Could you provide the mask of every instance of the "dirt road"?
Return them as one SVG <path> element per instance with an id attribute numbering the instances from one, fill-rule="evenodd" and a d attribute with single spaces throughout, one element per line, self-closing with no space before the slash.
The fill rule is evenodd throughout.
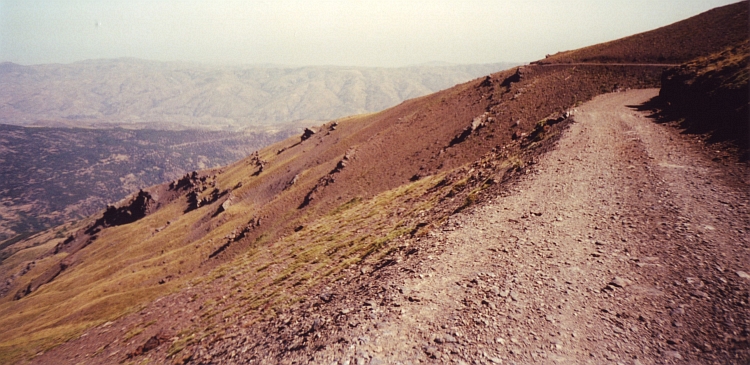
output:
<path id="1" fill-rule="evenodd" d="M 169 345 L 151 351 L 143 361 L 201 364 L 403 364 L 426 363 L 467 364 L 693 364 L 697 363 L 750 364 L 750 220 L 747 182 L 730 174 L 721 163 L 712 161 L 698 146 L 675 129 L 655 123 L 633 107 L 657 95 L 658 89 L 621 92 L 601 96 L 575 110 L 573 123 L 560 140 L 556 149 L 543 156 L 511 189 L 487 203 L 454 216 L 426 237 L 408 239 L 383 268 L 364 268 L 352 278 L 332 283 L 303 303 L 267 321 L 250 325 L 231 325 L 165 361 Z M 38 364 L 66 357 L 71 362 L 110 363 L 121 340 L 104 325 L 72 342 L 35 359 Z M 110 355 L 88 358 L 90 352 L 99 353 L 113 343 Z M 125 330 L 129 327 L 118 322 L 112 326 Z M 166 310 L 170 298 L 159 304 Z"/>
<path id="2" fill-rule="evenodd" d="M 379 282 L 352 289 L 319 311 L 318 337 L 325 347 L 288 348 L 280 358 L 262 344 L 247 352 L 248 356 L 224 357 L 224 361 L 310 361 L 327 364 L 438 363 L 585 363 L 598 364 L 747 363 L 750 322 L 750 234 L 748 193 L 724 177 L 719 169 L 674 129 L 656 124 L 628 105 L 637 105 L 656 95 L 658 90 L 637 90 L 600 96 L 575 111 L 575 123 L 565 132 L 557 150 L 547 154 L 507 196 L 499 197 L 472 212 L 456 215 L 439 231 L 418 243 L 421 253 L 381 275 Z"/>

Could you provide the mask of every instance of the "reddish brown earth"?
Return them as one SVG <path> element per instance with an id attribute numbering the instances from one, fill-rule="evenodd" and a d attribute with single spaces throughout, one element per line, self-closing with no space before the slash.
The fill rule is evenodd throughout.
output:
<path id="1" fill-rule="evenodd" d="M 746 40 L 748 32 L 748 10 L 750 6 L 746 0 L 737 3 L 717 8 L 676 23 L 647 32 L 616 40 L 571 51 L 560 52 L 537 62 L 541 64 L 550 63 L 574 63 L 578 62 L 609 63 L 680 63 L 715 52 L 717 48 L 722 49 Z"/>
<path id="2" fill-rule="evenodd" d="M 299 310 L 308 314 L 305 321 L 285 324 L 283 315 L 275 324 L 281 334 L 263 339 L 255 329 L 236 329 L 218 342 L 197 350 L 191 363 L 377 363 L 610 363 L 745 363 L 749 360 L 750 304 L 750 251 L 747 183 L 722 174 L 722 166 L 710 160 L 675 131 L 656 124 L 629 106 L 641 104 L 656 94 L 656 90 L 640 90 L 601 96 L 576 111 L 575 122 L 560 141 L 558 149 L 544 157 L 510 192 L 470 212 L 453 217 L 426 239 L 404 243 L 404 252 L 417 247 L 419 254 L 374 274 L 366 274 L 346 285 L 327 290 L 336 298 L 327 304 L 322 298 Z"/>
<path id="3" fill-rule="evenodd" d="M 81 252 L 107 253 L 118 244 L 109 232 L 131 232 L 130 244 L 188 248 L 180 258 L 165 254 L 149 259 L 166 268 L 142 280 L 143 287 L 177 291 L 156 300 L 134 300 L 121 317 L 98 317 L 96 312 L 75 311 L 49 329 L 75 338 L 58 347 L 12 349 L 26 356 L 39 352 L 32 363 L 384 363 L 446 362 L 505 363 L 674 363 L 748 363 L 748 185 L 746 164 L 727 167 L 679 131 L 647 119 L 645 102 L 657 93 L 657 88 L 664 66 L 654 66 L 646 53 L 606 63 L 532 65 L 498 73 L 373 114 L 326 124 L 309 138 L 285 141 L 226 168 L 200 172 L 202 194 L 176 196 L 170 210 L 160 209 L 138 222 L 103 229 Z M 17 301 L 3 303 L 9 316 L 28 310 L 74 275 L 85 276 L 86 261 L 74 261 L 60 276 Z M 678 44 L 691 39 L 659 30 L 670 60 L 687 61 Z M 373 219 L 330 221 L 351 204 L 362 217 L 372 208 Z M 367 251 L 327 250 L 326 237 L 342 248 L 375 239 Z M 63 332 L 73 318 L 97 323 L 87 330 Z M 732 39 L 743 19 L 724 18 Z M 710 20 L 730 13 L 722 8 L 703 17 Z M 7 292 L 16 292 L 27 277 L 19 276 Z M 402 188 L 412 192 L 385 197 L 381 196 Z M 716 41 L 710 52 L 720 52 L 723 42 Z M 168 272 L 171 262 L 189 263 Z M 734 5 L 735 13 L 747 10 L 744 3 Z M 106 291 L 108 276 L 97 279 Z M 372 201 L 390 208 L 384 213 Z M 129 267 L 111 275 L 128 274 Z M 563 117 L 575 108 L 574 118 Z"/>
<path id="4" fill-rule="evenodd" d="M 423 238 L 404 239 L 385 267 L 366 266 L 348 279 L 311 292 L 308 302 L 294 306 L 274 319 L 248 327 L 236 324 L 182 352 L 174 361 L 199 364 L 287 363 L 364 364 L 391 363 L 621 363 L 625 364 L 728 363 L 743 364 L 750 360 L 749 344 L 750 220 L 748 213 L 748 182 L 725 174 L 722 165 L 709 159 L 690 139 L 671 128 L 657 124 L 633 108 L 656 95 L 657 90 L 648 89 L 602 95 L 575 110 L 574 123 L 565 132 L 556 149 L 547 154 L 507 191 L 478 207 L 454 216 Z M 63 358 L 84 363 L 107 363 L 124 355 L 118 345 L 122 320 L 87 332 L 82 338 L 36 359 L 35 364 Z M 180 321 L 200 321 L 198 306 L 168 298 L 131 317 L 141 320 L 169 315 Z M 145 354 L 144 361 L 165 362 L 166 346 Z M 205 297 L 222 293 L 198 288 L 186 292 Z M 144 337 L 178 335 L 163 327 Z M 105 346 L 113 339 L 111 350 Z"/>

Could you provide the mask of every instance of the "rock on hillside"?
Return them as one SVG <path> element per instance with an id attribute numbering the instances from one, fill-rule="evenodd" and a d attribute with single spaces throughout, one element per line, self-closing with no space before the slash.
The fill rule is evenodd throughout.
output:
<path id="1" fill-rule="evenodd" d="M 226 165 L 245 157 L 256 150 L 295 134 L 301 129 L 295 125 L 279 125 L 272 128 L 251 128 L 241 131 L 122 129 L 118 128 L 97 129 L 25 127 L 0 124 L 0 241 L 21 234 L 35 232 L 90 215 L 135 191 L 156 184 L 175 179 L 189 171 Z"/>

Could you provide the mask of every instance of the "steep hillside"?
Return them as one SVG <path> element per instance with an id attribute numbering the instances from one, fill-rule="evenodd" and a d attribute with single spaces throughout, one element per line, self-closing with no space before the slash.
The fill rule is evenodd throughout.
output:
<path id="1" fill-rule="evenodd" d="M 262 147 L 285 138 L 318 121 L 351 114 L 381 110 L 409 98 L 427 94 L 505 67 L 507 64 L 446 66 L 418 66 L 394 69 L 327 67 L 288 68 L 272 67 L 215 67 L 122 59 L 81 62 L 67 65 L 21 66 L 7 63 L 0 66 L 0 122 L 35 126 L 29 129 L 8 125 L 0 127 L 0 241 L 22 236 L 91 214 L 141 188 L 171 180 L 189 171 L 229 164 Z M 185 125 L 202 128 L 184 130 Z M 96 128 L 69 128 L 91 126 Z"/>
<path id="2" fill-rule="evenodd" d="M 84 328 L 110 320 L 203 276 L 222 262 L 238 258 L 227 266 L 250 269 L 243 303 L 258 308 L 285 306 L 319 283 L 338 278 L 342 270 L 369 257 L 375 259 L 390 250 L 396 236 L 421 234 L 445 217 L 482 199 L 480 194 L 523 168 L 546 139 L 553 138 L 565 124 L 564 107 L 617 87 L 642 87 L 658 83 L 659 69 L 542 68 L 507 71 L 422 98 L 412 100 L 378 114 L 348 118 L 324 125 L 308 138 L 281 142 L 231 166 L 187 176 L 168 185 L 150 188 L 118 206 L 37 259 L 22 262 L 6 270 L 14 275 L 6 284 L 0 306 L 7 330 L 0 336 L 10 357 L 25 356 L 65 339 Z M 201 280 L 222 276 L 224 268 Z M 33 270 L 23 269 L 33 260 Z"/>
<path id="3" fill-rule="evenodd" d="M 719 141 L 728 140 L 734 142 L 740 149 L 744 160 L 749 159 L 748 150 L 750 143 L 750 127 L 748 122 L 750 97 L 748 61 L 750 57 L 750 51 L 747 39 L 740 44 L 706 57 L 702 57 L 680 66 L 667 70 L 662 77 L 662 87 L 658 102 L 663 111 L 662 119 L 667 121 L 680 120 L 680 125 L 691 133 L 710 134 L 711 141 Z"/>
<path id="4" fill-rule="evenodd" d="M 6 279 L 0 300 L 0 360 L 6 362 L 29 357 L 74 338 L 95 325 L 95 330 L 35 359 L 40 363 L 48 361 L 101 363 L 139 361 L 203 363 L 251 361 L 236 351 L 215 353 L 236 336 L 238 326 L 260 331 L 242 340 L 247 349 L 256 348 L 278 362 L 291 362 L 313 340 L 329 344 L 339 340 L 315 333 L 324 324 L 310 316 L 315 306 L 332 301 L 336 290 L 360 291 L 352 285 L 387 267 L 410 270 L 400 264 L 405 257 L 422 255 L 421 239 L 431 236 L 450 216 L 501 195 L 549 150 L 569 123 L 572 110 L 597 95 L 623 89 L 657 87 L 664 67 L 656 65 L 560 65 L 531 65 L 497 73 L 430 95 L 413 99 L 379 113 L 344 118 L 305 132 L 302 136 L 277 143 L 227 167 L 191 173 L 168 184 L 147 188 L 83 223 L 69 235 L 54 240 L 20 241 L 8 247 L 16 252 L 0 265 Z M 282 326 L 295 334 L 291 338 L 264 348 L 264 337 Z M 677 44 L 672 34 L 665 28 L 657 31 L 664 44 Z M 671 59 L 679 58 L 683 48 L 663 49 Z M 718 42 L 707 51 L 718 52 L 724 43 Z M 741 19 L 724 24 L 730 32 Z M 423 299 L 403 293 L 416 303 Z"/>
<path id="5" fill-rule="evenodd" d="M 25 66 L 8 63 L 0 64 L 0 122 L 7 124 L 81 127 L 89 125 L 146 123 L 152 128 L 196 127 L 222 129 L 275 124 L 300 120 L 319 123 L 348 115 L 379 111 L 405 100 L 438 91 L 473 78 L 510 67 L 511 63 L 479 65 L 419 66 L 396 68 L 330 67 L 259 67 L 247 66 L 225 67 L 156 62 L 131 59 L 87 61 L 61 65 L 57 64 Z"/>
<path id="6" fill-rule="evenodd" d="M 682 63 L 712 53 L 717 50 L 732 46 L 746 39 L 748 31 L 748 10 L 750 6 L 746 0 L 737 3 L 714 9 L 674 24 L 614 41 L 595 45 L 576 50 L 557 53 L 539 61 L 538 64 L 561 63 Z"/>

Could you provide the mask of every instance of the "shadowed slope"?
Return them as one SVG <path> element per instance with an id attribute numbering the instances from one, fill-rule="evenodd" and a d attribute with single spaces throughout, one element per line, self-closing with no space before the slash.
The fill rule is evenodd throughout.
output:
<path id="1" fill-rule="evenodd" d="M 750 144 L 750 133 L 748 108 L 750 93 L 748 86 L 750 75 L 747 64 L 750 57 L 748 42 L 746 39 L 743 43 L 707 57 L 702 57 L 678 67 L 666 71 L 662 78 L 662 88 L 658 101 L 665 110 L 664 117 L 668 120 L 684 119 L 681 124 L 689 133 L 710 133 L 713 141 L 730 140 L 736 143 L 744 153 L 744 160 L 748 159 L 747 151 Z"/>

